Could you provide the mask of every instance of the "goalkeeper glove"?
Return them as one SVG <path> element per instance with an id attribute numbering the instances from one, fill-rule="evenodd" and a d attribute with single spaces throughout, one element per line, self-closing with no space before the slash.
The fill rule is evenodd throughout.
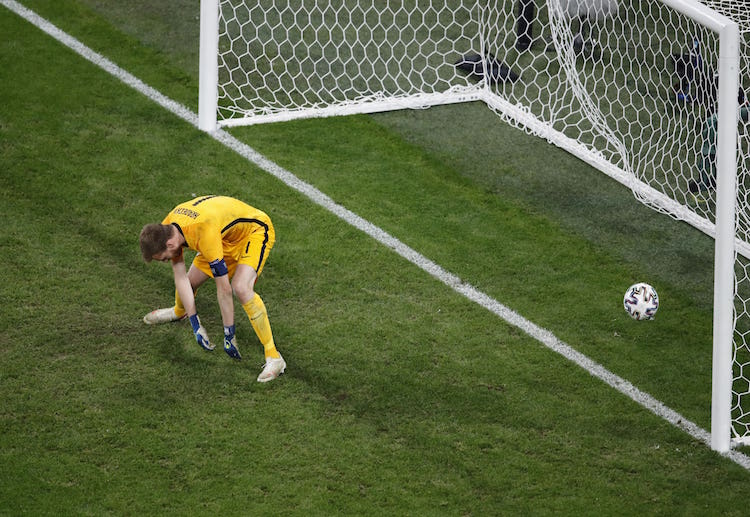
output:
<path id="1" fill-rule="evenodd" d="M 236 344 L 235 331 L 235 325 L 231 325 L 229 326 L 224 326 L 224 349 L 227 354 L 232 358 L 237 360 L 241 360 L 241 356 Z"/>
<path id="2" fill-rule="evenodd" d="M 197 314 L 195 314 L 191 316 L 190 315 L 189 319 L 194 332 L 195 337 L 198 344 L 204 349 L 208 351 L 212 351 L 215 347 L 210 342 L 207 333 L 205 329 L 201 324 Z"/>

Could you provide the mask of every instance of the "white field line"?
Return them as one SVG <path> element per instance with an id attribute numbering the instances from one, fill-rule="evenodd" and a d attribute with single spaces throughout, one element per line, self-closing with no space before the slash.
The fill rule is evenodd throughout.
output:
<path id="1" fill-rule="evenodd" d="M 457 292 L 488 310 L 585 370 L 592 375 L 709 447 L 711 443 L 710 433 L 685 418 L 653 397 L 566 344 L 549 331 L 536 325 L 506 306 L 475 288 L 373 224 L 347 209 L 316 188 L 278 165 L 223 130 L 219 130 L 209 135 L 265 171 L 354 227 L 362 231 Z M 58 41 L 179 117 L 197 128 L 198 124 L 198 115 L 184 106 L 170 99 L 58 28 L 14 0 L 0 0 L 0 3 Z M 730 450 L 722 455 L 750 471 L 750 457 L 735 450 Z"/>

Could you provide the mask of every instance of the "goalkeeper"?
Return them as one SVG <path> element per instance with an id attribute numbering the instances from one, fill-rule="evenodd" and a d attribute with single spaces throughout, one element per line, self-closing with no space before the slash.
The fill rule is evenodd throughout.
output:
<path id="1" fill-rule="evenodd" d="M 269 217 L 263 212 L 233 198 L 221 196 L 202 196 L 176 206 L 160 224 L 146 224 L 139 235 L 143 259 L 147 262 L 154 260 L 171 262 L 176 290 L 174 306 L 153 311 L 143 318 L 147 324 L 164 323 L 189 318 L 197 343 L 206 350 L 214 350 L 206 331 L 198 318 L 194 293 L 211 276 L 216 282 L 218 302 L 224 327 L 224 350 L 232 359 L 241 359 L 235 336 L 233 291 L 247 315 L 254 330 L 264 348 L 265 365 L 257 380 L 261 382 L 271 381 L 285 371 L 286 363 L 275 347 L 265 304 L 253 288 L 275 241 L 275 233 Z M 189 270 L 186 269 L 183 253 L 184 248 L 197 251 Z"/>

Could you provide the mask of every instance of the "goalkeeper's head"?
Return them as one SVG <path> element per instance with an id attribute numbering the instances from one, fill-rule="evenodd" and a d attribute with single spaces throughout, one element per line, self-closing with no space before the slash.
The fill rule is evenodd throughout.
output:
<path id="1" fill-rule="evenodd" d="M 173 225 L 153 224 L 148 224 L 143 227 L 139 238 L 142 255 L 145 262 L 150 262 L 155 259 L 160 260 L 164 260 L 171 257 L 165 257 L 164 255 L 168 254 L 168 242 L 173 235 L 174 229 Z"/>

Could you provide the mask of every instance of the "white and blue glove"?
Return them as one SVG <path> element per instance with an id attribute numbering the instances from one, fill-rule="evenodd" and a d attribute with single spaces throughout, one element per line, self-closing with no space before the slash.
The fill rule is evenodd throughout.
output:
<path id="1" fill-rule="evenodd" d="M 236 344 L 235 333 L 235 324 L 228 326 L 224 326 L 224 349 L 227 354 L 232 358 L 237 360 L 241 360 L 241 356 Z"/>
<path id="2" fill-rule="evenodd" d="M 213 351 L 215 347 L 210 342 L 207 333 L 205 329 L 201 324 L 198 316 L 199 315 L 195 314 L 189 317 L 189 318 L 197 343 L 204 349 L 208 351 Z"/>

